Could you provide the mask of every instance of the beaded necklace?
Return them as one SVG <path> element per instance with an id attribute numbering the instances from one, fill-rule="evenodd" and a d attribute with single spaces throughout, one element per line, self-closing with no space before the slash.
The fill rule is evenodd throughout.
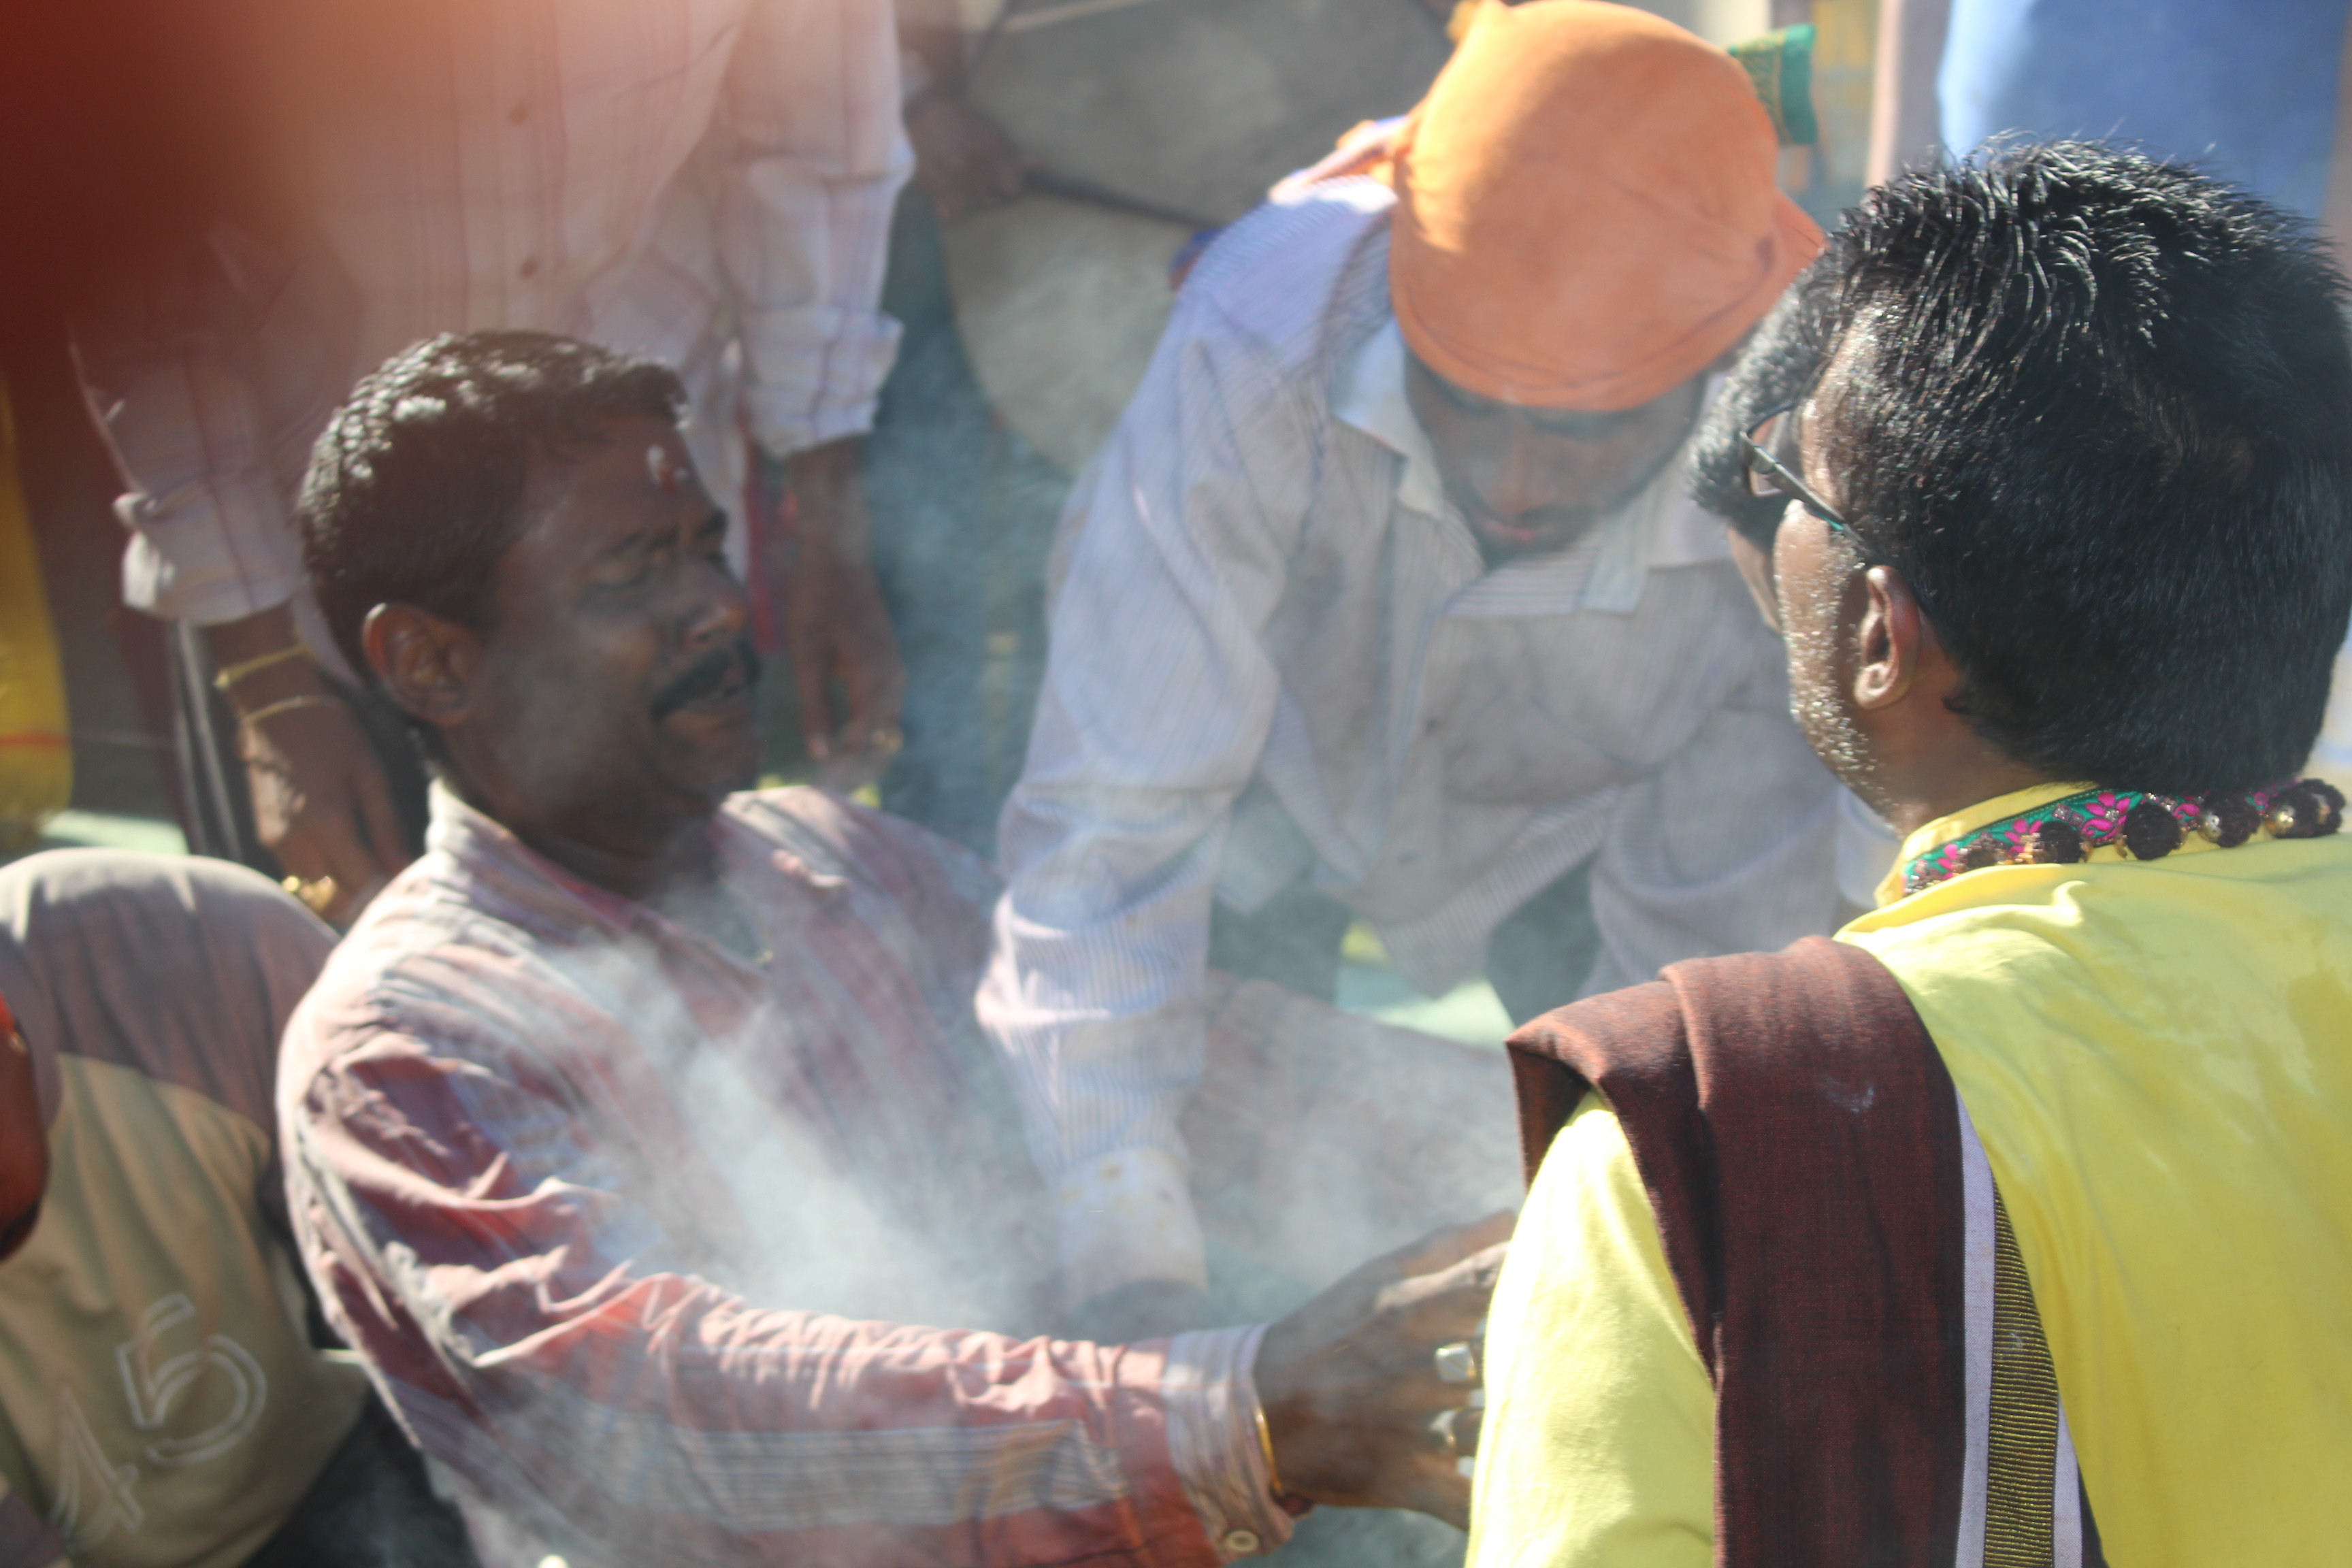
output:
<path id="1" fill-rule="evenodd" d="M 2261 831 L 2277 838 L 2314 837 L 2336 833 L 2342 826 L 2345 797 L 2335 786 L 2315 778 L 2245 792 L 2178 797 L 2147 792 L 2092 788 L 2000 820 L 1914 857 L 1903 868 L 1904 892 L 1915 893 L 1964 872 L 1998 865 L 2081 862 L 2093 848 L 2117 845 L 2134 859 L 2153 860 L 2169 854 L 2193 831 L 2224 849 L 2241 845 Z"/>

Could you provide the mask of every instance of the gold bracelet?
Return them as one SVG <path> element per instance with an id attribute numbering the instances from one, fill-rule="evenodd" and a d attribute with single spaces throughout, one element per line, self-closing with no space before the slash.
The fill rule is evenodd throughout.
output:
<path id="1" fill-rule="evenodd" d="M 305 694 L 279 700 L 240 718 L 240 726 L 250 726 L 281 712 L 307 707 L 344 707 L 341 699 L 330 695 Z"/>
<path id="2" fill-rule="evenodd" d="M 1265 1463 L 1270 1493 L 1278 1500 L 1286 1495 L 1279 1479 L 1269 1426 L 1262 1405 L 1258 1405 L 1255 1411 L 1258 1433 Z"/>
<path id="3" fill-rule="evenodd" d="M 263 669 L 290 659 L 309 657 L 309 649 L 298 642 L 280 649 L 236 663 L 218 671 L 212 680 L 216 689 L 226 693 L 240 681 Z"/>

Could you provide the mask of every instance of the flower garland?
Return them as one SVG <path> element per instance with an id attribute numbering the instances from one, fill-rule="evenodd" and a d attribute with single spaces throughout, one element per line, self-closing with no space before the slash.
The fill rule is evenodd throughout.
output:
<path id="1" fill-rule="evenodd" d="M 2153 860 L 2169 854 L 2193 831 L 2221 847 L 2235 847 L 2262 831 L 2278 838 L 2313 837 L 2336 833 L 2342 826 L 2346 797 L 2336 786 L 2316 779 L 2305 779 L 2248 792 L 2180 797 L 2131 790 L 2090 789 L 1995 822 L 1915 857 L 1904 867 L 1903 886 L 1907 896 L 1967 871 L 1998 865 L 2079 863 L 2095 848 L 2117 845 L 2134 859 Z"/>

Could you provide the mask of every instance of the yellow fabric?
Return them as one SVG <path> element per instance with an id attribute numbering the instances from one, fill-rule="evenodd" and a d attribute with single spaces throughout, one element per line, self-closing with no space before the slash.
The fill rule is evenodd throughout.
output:
<path id="1" fill-rule="evenodd" d="M 1904 987 L 1933 1036 L 1983 1140 L 2032 1280 L 2086 1484 L 2110 1562 L 2137 1567 L 2337 1562 L 2352 1534 L 2352 839 L 2340 836 L 2218 848 L 2195 837 L 2166 859 L 2137 864 L 2104 850 L 2082 866 L 1995 867 L 1965 874 L 1862 918 L 1840 934 L 1880 957 Z M 1931 830 L 1947 837 L 2053 798 L 2047 789 L 1989 803 Z"/>
<path id="2" fill-rule="evenodd" d="M 1555 1141 L 1530 1191 L 1490 1310 L 1486 1353 L 1487 1411 L 1475 1472 L 1469 1563 L 1478 1568 L 1705 1568 L 1712 1563 L 1712 1436 L 1715 1398 L 1658 1240 L 1654 1219 L 1618 1120 L 1598 1096 L 1589 1096 Z"/>
<path id="3" fill-rule="evenodd" d="M 1928 823 L 1906 837 L 1889 869 L 1875 889 L 1875 901 L 1882 910 L 1904 898 L 1904 868 L 1917 856 L 1989 825 L 2095 787 L 2087 784 L 2040 784 L 1991 799 Z M 2092 849 L 2084 864 L 2121 863 L 2130 858 L 2116 845 Z M 2189 835 L 2176 854 L 2193 853 L 2216 847 L 2200 836 Z"/>
<path id="4" fill-rule="evenodd" d="M 2352 839 L 2336 837 L 2217 848 L 2195 837 L 2167 859 L 2137 864 L 2108 849 L 2076 866 L 1995 867 L 1968 873 L 1867 915 L 1839 933 L 1885 962 L 1922 1015 L 1984 1142 L 2032 1281 L 2108 1561 L 2138 1568 L 2336 1562 L 2352 1528 Z M 1471 1563 L 1652 1568 L 1696 1563 L 1685 1538 L 1711 1541 L 1711 1397 L 1658 1247 L 1593 1241 L 1655 1228 L 1613 1118 L 1590 1100 L 1545 1160 L 1499 1285 L 1488 1346 L 1491 1399 L 1475 1491 Z M 2053 785 L 1984 803 L 1915 834 L 1902 858 L 2071 792 Z"/>
<path id="5" fill-rule="evenodd" d="M 58 1527 L 79 1568 L 230 1568 L 250 1555 L 287 1517 L 356 1419 L 367 1389 L 357 1365 L 310 1348 L 302 1328 L 300 1299 L 285 1251 L 256 1231 L 253 1196 L 269 1162 L 270 1141 L 260 1128 L 201 1096 L 123 1068 L 69 1055 L 58 1058 L 61 1096 L 51 1131 L 52 1174 L 39 1223 L 21 1251 L 0 1266 L 0 1466 L 7 1486 Z"/>
<path id="6" fill-rule="evenodd" d="M 0 855 L 31 847 L 49 816 L 70 803 L 72 774 L 65 688 L 33 534 L 17 480 L 16 444 L 4 383 L 0 384 Z"/>

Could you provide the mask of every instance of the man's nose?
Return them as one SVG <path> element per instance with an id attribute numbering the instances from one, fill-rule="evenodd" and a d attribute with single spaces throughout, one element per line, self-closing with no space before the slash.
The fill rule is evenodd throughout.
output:
<path id="1" fill-rule="evenodd" d="M 743 633 L 751 619 L 750 599 L 744 584 L 723 562 L 700 558 L 696 570 L 692 572 L 683 617 L 683 639 L 693 647 L 721 641 L 730 641 Z"/>
<path id="2" fill-rule="evenodd" d="M 1540 438 L 1531 427 L 1516 420 L 1490 471 L 1489 482 L 1484 487 L 1484 500 L 1496 515 L 1509 520 L 1556 506 L 1562 487 L 1553 467 L 1541 459 Z"/>

